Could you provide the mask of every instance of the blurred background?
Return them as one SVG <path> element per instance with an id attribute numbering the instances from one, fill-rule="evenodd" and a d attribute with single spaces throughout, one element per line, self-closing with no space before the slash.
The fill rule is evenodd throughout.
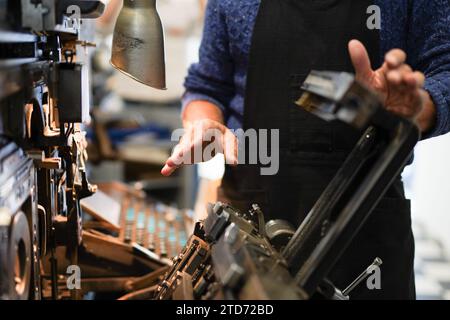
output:
<path id="1" fill-rule="evenodd" d="M 130 79 L 114 69 L 109 63 L 114 23 L 122 4 L 121 0 L 104 1 L 108 4 L 106 12 L 96 23 L 95 41 L 98 47 L 91 56 L 93 90 L 93 102 L 92 121 L 88 132 L 90 165 L 89 172 L 92 182 L 120 181 L 135 185 L 156 199 L 177 208 L 192 209 L 197 217 L 202 217 L 206 203 L 214 200 L 216 187 L 220 181 L 224 169 L 223 158 L 219 156 L 207 163 L 183 168 L 170 178 L 161 177 L 160 171 L 174 144 L 170 139 L 173 130 L 181 127 L 180 110 L 184 79 L 189 65 L 197 60 L 202 31 L 202 24 L 206 0 L 158 0 L 158 8 L 164 25 L 166 40 L 167 91 L 158 91 Z M 450 299 L 450 203 L 447 198 L 450 194 L 450 135 L 421 142 L 416 148 L 414 164 L 406 168 L 403 175 L 408 196 L 412 201 L 414 230 L 416 238 L 416 270 L 418 299 Z"/>
<path id="2" fill-rule="evenodd" d="M 167 83 L 168 90 L 161 91 L 148 87 L 129 78 L 110 66 L 112 33 L 116 19 L 122 5 L 122 0 L 105 1 L 108 8 L 101 19 L 97 20 L 96 37 L 97 49 L 92 57 L 94 109 L 92 113 L 92 124 L 88 136 L 90 143 L 89 155 L 91 160 L 90 177 L 95 182 L 120 181 L 131 183 L 139 181 L 140 187 L 157 198 L 170 204 L 185 208 L 193 208 L 195 200 L 198 176 L 196 167 L 186 167 L 168 179 L 159 175 L 162 165 L 170 154 L 173 144 L 170 139 L 173 130 L 182 127 L 180 119 L 180 99 L 183 93 L 183 83 L 189 66 L 196 58 L 201 36 L 203 15 L 203 0 L 158 0 L 158 10 L 164 23 L 166 47 Z"/>
<path id="3" fill-rule="evenodd" d="M 420 142 L 415 149 L 415 159 L 413 165 L 406 168 L 403 174 L 407 195 L 412 201 L 412 220 L 416 243 L 416 286 L 419 299 L 441 299 L 450 300 L 450 264 L 449 260 L 450 248 L 450 203 L 449 199 L 450 191 L 450 133 L 440 137 Z"/>

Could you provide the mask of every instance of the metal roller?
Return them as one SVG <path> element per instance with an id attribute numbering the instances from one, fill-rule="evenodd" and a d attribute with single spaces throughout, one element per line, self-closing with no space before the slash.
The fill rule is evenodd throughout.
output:
<path id="1" fill-rule="evenodd" d="M 23 300 L 27 300 L 29 296 L 31 275 L 31 256 L 30 233 L 28 222 L 25 214 L 21 211 L 17 212 L 12 218 L 7 209 L 2 208 L 0 214 L 0 235 L 1 239 L 0 243 L 0 299 Z M 9 226 L 7 223 L 10 220 Z"/>

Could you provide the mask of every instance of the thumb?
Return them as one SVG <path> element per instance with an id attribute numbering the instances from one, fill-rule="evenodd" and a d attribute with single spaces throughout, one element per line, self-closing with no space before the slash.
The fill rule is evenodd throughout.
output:
<path id="1" fill-rule="evenodd" d="M 348 45 L 349 52 L 353 65 L 355 69 L 357 79 L 361 80 L 366 81 L 370 79 L 373 73 L 369 56 L 367 50 L 361 42 L 357 40 L 351 40 Z"/>

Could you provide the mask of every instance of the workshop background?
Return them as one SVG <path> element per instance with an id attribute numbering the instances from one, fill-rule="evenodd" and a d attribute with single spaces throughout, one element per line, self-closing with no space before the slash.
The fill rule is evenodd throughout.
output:
<path id="1" fill-rule="evenodd" d="M 197 60 L 197 54 L 201 39 L 203 14 L 206 0 L 158 0 L 158 8 L 165 27 L 167 72 L 167 91 L 159 91 L 134 81 L 112 68 L 109 62 L 114 22 L 121 5 L 121 0 L 110 0 L 105 15 L 97 21 L 95 40 L 98 48 L 92 55 L 93 103 L 92 120 L 88 135 L 89 141 L 90 177 L 93 182 L 121 181 L 132 184 L 144 190 L 153 197 L 172 206 L 185 209 L 193 209 L 196 217 L 202 217 L 206 202 L 214 200 L 215 190 L 223 173 L 223 157 L 218 156 L 208 163 L 183 168 L 170 178 L 161 177 L 160 170 L 175 143 L 169 140 L 173 130 L 181 127 L 180 114 L 180 100 L 183 93 L 183 82 L 189 65 Z M 416 148 L 414 164 L 408 167 L 403 174 L 408 197 L 412 200 L 413 222 L 416 239 L 416 283 L 418 299 L 450 299 L 450 204 L 448 200 L 450 187 L 450 135 L 421 142 Z"/>

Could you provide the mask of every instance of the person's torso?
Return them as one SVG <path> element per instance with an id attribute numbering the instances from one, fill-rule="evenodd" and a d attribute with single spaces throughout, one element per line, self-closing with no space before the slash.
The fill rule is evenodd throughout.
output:
<path id="1" fill-rule="evenodd" d="M 242 127 L 246 89 L 248 64 L 254 26 L 260 5 L 260 0 L 223 0 L 220 5 L 220 9 L 223 14 L 227 28 L 227 35 L 229 43 L 229 48 L 234 67 L 234 84 L 235 94 L 231 102 L 229 107 L 231 111 L 227 120 L 227 124 L 230 128 L 235 129 Z M 381 14 L 380 47 L 380 56 L 384 55 L 389 49 L 396 48 L 406 49 L 406 38 L 405 29 L 407 24 L 408 8 L 408 0 L 378 0 L 374 2 L 379 6 Z M 371 12 L 367 14 L 368 19 Z"/>

